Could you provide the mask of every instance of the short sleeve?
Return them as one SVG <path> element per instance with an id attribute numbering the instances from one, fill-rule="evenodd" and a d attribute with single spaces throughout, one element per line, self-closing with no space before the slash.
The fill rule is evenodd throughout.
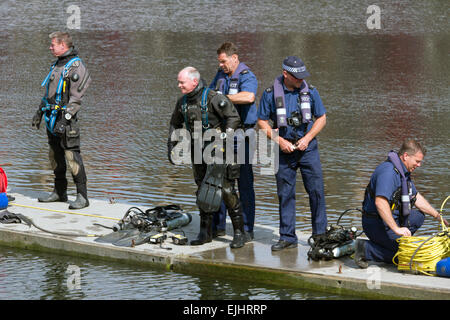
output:
<path id="1" fill-rule="evenodd" d="M 388 200 L 391 200 L 392 195 L 396 191 L 397 187 L 395 174 L 396 174 L 392 167 L 386 166 L 384 170 L 377 173 L 375 184 L 375 196 L 380 196 L 384 197 Z"/>
<path id="2" fill-rule="evenodd" d="M 320 96 L 317 90 L 318 89 L 313 88 L 311 91 L 311 95 L 313 102 L 312 107 L 312 111 L 313 115 L 317 118 L 320 117 L 326 113 L 326 109 L 324 106 Z"/>
<path id="3" fill-rule="evenodd" d="M 251 92 L 255 94 L 255 97 L 257 93 L 258 83 L 256 77 L 253 73 L 249 71 L 249 72 L 240 75 L 240 92 L 244 91 L 247 92 Z"/>
<path id="4" fill-rule="evenodd" d="M 262 95 L 259 106 L 258 111 L 258 119 L 265 120 L 269 120 L 272 112 L 271 108 L 273 97 L 273 93 L 270 93 L 265 90 Z"/>

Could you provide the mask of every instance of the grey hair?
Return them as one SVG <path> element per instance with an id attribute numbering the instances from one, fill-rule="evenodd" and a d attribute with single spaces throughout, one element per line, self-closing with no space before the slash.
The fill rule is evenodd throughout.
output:
<path id="1" fill-rule="evenodd" d="M 181 72 L 186 72 L 188 77 L 192 80 L 195 80 L 200 81 L 200 74 L 198 70 L 196 68 L 188 66 L 181 70 Z"/>

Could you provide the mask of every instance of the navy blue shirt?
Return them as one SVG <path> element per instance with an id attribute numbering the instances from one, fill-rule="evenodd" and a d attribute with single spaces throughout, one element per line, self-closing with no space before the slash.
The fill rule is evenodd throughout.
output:
<path id="1" fill-rule="evenodd" d="M 272 120 L 274 124 L 274 128 L 277 128 L 276 111 L 276 107 L 274 97 L 273 86 L 264 91 L 260 101 L 258 112 L 258 118 L 262 120 Z M 297 112 L 301 114 L 300 108 L 298 104 L 298 97 L 300 93 L 300 89 L 295 89 L 291 91 L 287 89 L 283 80 L 282 85 L 284 91 L 286 108 L 286 117 L 290 119 L 292 112 Z M 279 133 L 280 136 L 286 139 L 297 140 L 305 135 L 305 130 L 309 131 L 313 124 L 313 120 L 308 124 L 301 123 L 303 124 L 296 128 L 289 125 L 287 128 L 280 128 Z M 310 86 L 309 91 L 311 107 L 311 114 L 316 118 L 323 116 L 326 112 L 326 111 L 319 94 L 316 88 L 311 88 Z"/>
<path id="2" fill-rule="evenodd" d="M 401 188 L 401 177 L 399 173 L 394 169 L 393 163 L 389 161 L 385 161 L 377 167 L 372 175 L 369 183 L 375 197 L 380 196 L 384 197 L 390 202 L 392 201 L 394 192 L 399 188 Z M 378 212 L 375 204 L 375 199 L 371 194 L 366 194 L 363 204 L 363 211 L 370 213 Z M 401 164 L 407 179 L 410 184 L 412 191 L 412 195 L 416 195 L 417 191 L 411 179 L 410 174 L 407 170 L 403 162 Z"/>
<path id="3" fill-rule="evenodd" d="M 251 92 L 255 94 L 255 102 L 257 93 L 258 83 L 256 77 L 248 68 L 248 72 L 240 73 L 239 77 L 238 88 L 238 92 L 246 91 L 247 92 Z M 237 109 L 242 121 L 245 125 L 254 125 L 257 120 L 257 110 L 256 103 L 254 102 L 250 104 L 235 104 L 236 109 Z M 214 90 L 216 86 L 218 79 L 222 78 L 225 79 L 223 94 L 229 94 L 230 83 L 231 77 L 226 74 L 220 69 L 216 74 L 216 75 L 209 87 Z"/>

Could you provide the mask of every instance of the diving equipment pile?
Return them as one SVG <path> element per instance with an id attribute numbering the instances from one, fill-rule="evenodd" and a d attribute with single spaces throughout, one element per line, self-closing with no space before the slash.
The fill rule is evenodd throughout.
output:
<path id="1" fill-rule="evenodd" d="M 173 205 L 160 206 L 144 211 L 137 207 L 133 207 L 129 208 L 122 219 L 112 227 L 96 224 L 113 230 L 114 232 L 97 238 L 94 241 L 104 243 L 111 243 L 116 246 L 133 247 L 140 244 L 149 243 L 159 244 L 162 249 L 162 244 L 167 238 L 171 238 L 174 244 L 183 245 L 187 243 L 187 238 L 182 234 L 177 234 L 168 231 L 178 229 L 189 224 L 192 220 L 192 216 L 188 213 L 186 213 L 177 205 Z M 169 250 L 172 248 L 163 248 Z"/>
<path id="2" fill-rule="evenodd" d="M 0 211 L 0 223 L 6 224 L 17 223 L 22 223 L 22 221 L 19 216 L 18 216 L 15 214 L 10 212 L 6 209 L 7 210 Z"/>
<path id="3" fill-rule="evenodd" d="M 347 255 L 353 254 L 355 250 L 355 241 L 358 236 L 362 234 L 362 232 L 358 234 L 356 227 L 346 228 L 338 223 L 343 215 L 352 210 L 362 211 L 358 209 L 348 209 L 341 214 L 336 224 L 332 224 L 328 226 L 326 232 L 323 234 L 317 235 L 313 235 L 308 239 L 308 243 L 311 247 L 307 254 L 309 259 L 316 261 L 323 260 L 329 260 Z"/>

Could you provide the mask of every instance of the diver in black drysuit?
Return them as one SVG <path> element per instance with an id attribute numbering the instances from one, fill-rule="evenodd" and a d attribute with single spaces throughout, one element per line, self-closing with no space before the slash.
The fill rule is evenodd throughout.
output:
<path id="1" fill-rule="evenodd" d="M 172 141 L 171 137 L 174 130 L 182 128 L 184 123 L 193 138 L 194 121 L 202 121 L 202 115 L 201 102 L 204 90 L 208 90 L 206 98 L 207 112 L 203 112 L 203 120 L 202 124 L 204 129 L 219 130 L 224 133 L 231 129 L 236 130 L 240 125 L 240 118 L 236 109 L 229 99 L 225 96 L 212 90 L 207 89 L 202 80 L 200 79 L 198 85 L 190 92 L 178 99 L 170 121 L 170 126 L 168 144 L 169 161 L 174 164 L 172 157 L 174 148 L 178 141 Z M 242 211 L 239 198 L 234 186 L 237 179 L 240 173 L 239 164 L 228 164 L 226 170 L 222 184 L 222 191 L 223 199 L 228 210 L 234 231 L 233 241 L 230 245 L 231 248 L 238 248 L 244 246 L 246 239 L 244 231 L 244 227 Z M 212 241 L 212 221 L 214 212 L 205 212 L 199 205 L 200 215 L 200 231 L 196 240 L 191 241 L 191 245 L 200 245 Z M 201 186 L 209 165 L 205 163 L 203 157 L 201 163 L 194 163 L 194 145 L 195 141 L 192 137 L 191 142 L 191 158 L 195 182 L 198 186 L 197 197 Z M 207 113 L 207 125 L 205 122 L 205 113 Z"/>

